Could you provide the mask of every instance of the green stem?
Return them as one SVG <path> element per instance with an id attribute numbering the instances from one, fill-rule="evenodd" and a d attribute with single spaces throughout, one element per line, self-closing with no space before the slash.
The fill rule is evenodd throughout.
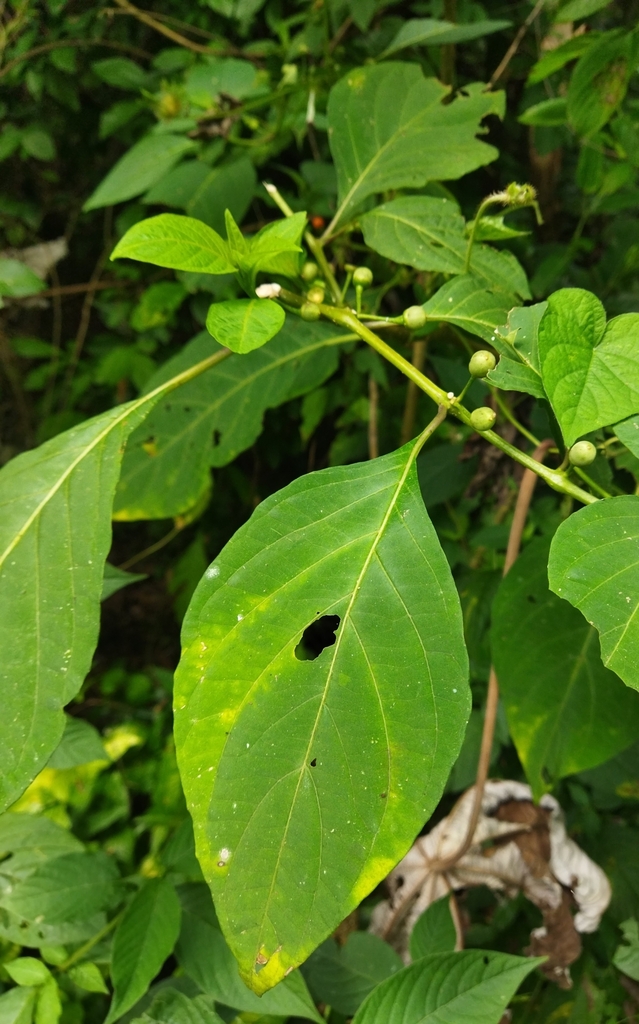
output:
<path id="1" fill-rule="evenodd" d="M 518 421 L 501 395 L 497 387 L 491 387 L 491 392 L 500 411 L 504 416 L 517 430 L 533 444 L 538 447 L 540 442 L 533 434 Z"/>
<path id="2" fill-rule="evenodd" d="M 608 492 L 595 481 L 582 469 L 578 467 L 573 467 L 577 475 L 593 490 L 603 498 L 610 498 L 613 496 Z"/>
<path id="3" fill-rule="evenodd" d="M 495 200 L 492 196 L 488 196 L 481 202 L 472 225 L 467 248 L 464 269 L 464 273 L 469 273 L 473 246 L 478 225 L 484 212 L 490 205 L 494 205 L 499 200 Z"/>
<path id="4" fill-rule="evenodd" d="M 443 406 L 464 423 L 472 427 L 470 412 L 428 378 L 389 345 L 376 335 L 349 310 L 321 304 L 319 308 L 322 315 L 333 322 L 343 326 L 361 338 L 412 381 L 439 406 Z M 546 467 L 508 442 L 493 430 L 479 432 L 485 439 L 525 467 L 531 469 L 556 491 L 567 494 L 575 498 L 583 504 L 595 503 L 599 499 L 572 483 L 563 472 Z M 291 306 L 301 307 L 305 301 L 302 296 L 283 290 L 281 298 Z"/>
<path id="5" fill-rule="evenodd" d="M 66 972 L 79 961 L 83 959 L 86 955 L 93 948 L 115 928 L 123 918 L 125 911 L 123 910 L 117 915 L 77 950 L 65 961 L 57 969 L 61 972 Z"/>

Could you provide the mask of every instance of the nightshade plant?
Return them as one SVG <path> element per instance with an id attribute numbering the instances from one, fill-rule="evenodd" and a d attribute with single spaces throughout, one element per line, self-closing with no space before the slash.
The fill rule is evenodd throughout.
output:
<path id="1" fill-rule="evenodd" d="M 322 222 L 261 169 L 277 127 L 250 121 L 268 94 L 252 59 L 205 54 L 181 63 L 170 56 L 138 80 L 141 91 L 156 87 L 157 125 L 133 143 L 84 203 L 87 213 L 134 199 L 181 213 L 132 210 L 109 257 L 114 274 L 140 274 L 140 264 L 160 268 L 131 317 L 147 331 L 167 324 L 188 293 L 207 296 L 201 331 L 142 382 L 139 396 L 80 421 L 10 460 L 0 472 L 1 810 L 10 809 L 72 743 L 92 742 L 64 712 L 90 673 L 98 636 L 101 598 L 132 580 L 108 564 L 112 522 L 171 519 L 182 529 L 199 518 L 211 501 L 211 467 L 225 467 L 257 441 L 266 412 L 302 396 L 310 437 L 325 412 L 326 386 L 342 359 L 360 359 L 369 381 L 369 424 L 386 374 L 400 372 L 409 387 L 402 441 L 362 462 L 351 456 L 300 476 L 262 500 L 206 568 L 187 606 L 173 691 L 175 753 L 195 838 L 195 863 L 187 823 L 172 836 L 130 900 L 110 859 L 44 817 L 0 816 L 0 850 L 9 856 L 0 908 L 5 940 L 42 953 L 5 959 L 12 986 L 0 999 L 7 1021 L 57 1023 L 68 978 L 86 992 L 107 992 L 98 952 L 112 934 L 110 1024 L 130 1011 L 147 1021 L 219 1021 L 218 1011 L 324 1020 L 298 968 L 396 867 L 437 807 L 460 756 L 472 708 L 465 616 L 445 545 L 427 510 L 454 496 L 459 460 L 443 460 L 443 500 L 428 461 L 459 428 L 484 460 L 490 450 L 533 473 L 563 499 L 550 543 L 536 538 L 498 589 L 493 611 L 487 754 L 495 723 L 498 678 L 508 727 L 534 797 L 623 753 L 639 736 L 639 500 L 639 311 L 608 316 L 600 297 L 582 285 L 532 290 L 521 261 L 504 245 L 543 221 L 536 188 L 513 181 L 477 199 L 473 218 L 465 219 L 451 184 L 497 160 L 498 150 L 484 139 L 486 118 L 504 118 L 506 96 L 495 83 L 471 82 L 457 91 L 425 71 L 415 47 L 442 47 L 442 78 L 454 44 L 506 29 L 509 23 L 475 18 L 465 25 L 417 18 L 404 21 L 369 61 L 324 71 L 325 81 L 302 88 L 313 146 L 316 92 L 325 90 L 326 160 L 317 159 L 331 202 Z M 382 965 L 358 998 L 327 1019 L 372 1024 L 451 1020 L 497 1024 L 520 983 L 542 961 L 499 951 L 436 949 L 406 968 L 380 940 L 357 933 Z M 572 132 L 580 149 L 577 175 L 586 195 L 611 196 L 610 176 L 633 161 L 624 101 L 636 60 L 636 34 L 612 27 L 548 47 L 530 75 L 540 82 L 575 61 L 567 95 L 539 101 L 521 121 Z M 265 153 L 253 163 L 243 150 L 220 163 L 223 131 L 206 131 L 238 108 Z M 464 348 L 464 372 L 425 371 L 425 341 L 444 325 Z M 139 1003 L 173 952 L 190 984 L 154 990 L 155 1000 Z M 3 293 L 16 301 L 41 287 L 6 266 Z M 100 61 L 95 73 L 112 82 L 137 64 L 120 57 Z M 255 193 L 270 212 L 261 226 L 240 227 Z M 394 286 L 413 295 L 399 311 L 383 304 Z M 606 6 L 573 0 L 568 22 Z M 236 16 L 248 21 L 260 4 L 238 5 Z M 185 72 L 174 92 L 159 76 Z M 289 63 L 279 90 L 297 88 Z M 126 123 L 143 109 L 108 111 Z M 32 847 L 57 853 L 19 860 Z M 613 480 L 607 461 L 617 458 L 623 472 Z M 537 413 L 519 422 L 516 405 Z"/>

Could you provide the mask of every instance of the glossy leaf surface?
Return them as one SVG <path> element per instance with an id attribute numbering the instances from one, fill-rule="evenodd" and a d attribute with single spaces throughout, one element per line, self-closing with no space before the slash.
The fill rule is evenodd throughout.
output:
<path id="1" fill-rule="evenodd" d="M 468 240 L 465 233 L 466 224 L 456 205 L 449 199 L 424 196 L 410 196 L 391 200 L 360 218 L 366 244 L 388 258 L 422 270 L 439 271 L 454 274 L 464 274 Z M 511 294 L 529 298 L 530 294 L 525 273 L 516 258 L 509 251 L 500 251 L 485 245 L 474 244 L 471 255 L 470 271 L 487 288 L 498 288 Z"/>
<path id="2" fill-rule="evenodd" d="M 208 888 L 203 884 L 188 884 L 180 887 L 180 899 L 183 907 L 182 928 L 176 954 L 182 969 L 205 992 L 216 1000 L 241 1012 L 270 1014 L 284 1017 L 293 1016 L 315 1021 L 320 1024 L 321 1018 L 316 1010 L 300 971 L 293 971 L 274 988 L 260 996 L 251 991 L 241 979 L 237 963 L 222 934 Z"/>
<path id="3" fill-rule="evenodd" d="M 498 1024 L 510 1000 L 525 977 L 541 962 L 540 958 L 525 958 L 481 950 L 466 950 L 461 952 L 434 954 L 424 957 L 378 987 L 368 998 L 355 1016 L 353 1024 Z"/>
<path id="4" fill-rule="evenodd" d="M 61 738 L 64 727 L 63 707 L 76 695 L 91 664 L 97 638 L 105 561 L 110 546 L 112 505 L 125 441 L 163 392 L 176 384 L 169 378 L 161 388 L 133 402 L 116 407 L 61 434 L 37 448 L 16 457 L 0 471 L 0 644 L 4 654 L 0 668 L 0 681 L 5 713 L 0 724 L 0 743 L 3 753 L 0 769 L 0 808 L 10 805 L 44 765 Z M 185 376 L 196 375 L 203 368 L 195 366 Z"/>
<path id="5" fill-rule="evenodd" d="M 138 142 L 122 156 L 84 204 L 85 211 L 116 204 L 143 193 L 162 178 L 177 162 L 183 156 L 197 147 L 193 141 L 182 136 L 162 134 L 163 135 L 148 135 Z"/>
<path id="6" fill-rule="evenodd" d="M 539 356 L 543 383 L 568 447 L 584 434 L 627 417 L 639 411 L 639 314 L 632 313 L 619 315 L 607 323 L 603 305 L 592 293 L 579 289 L 562 289 L 550 296 L 547 308 L 539 326 L 538 341 Z"/>
<path id="7" fill-rule="evenodd" d="M 209 567 L 193 598 L 183 626 L 184 651 L 174 689 L 178 761 L 194 823 L 198 858 L 214 896 L 220 922 L 245 979 L 257 992 L 269 989 L 313 950 L 404 854 L 438 799 L 459 747 L 468 713 L 467 665 L 458 599 L 447 563 L 422 503 L 414 462 L 420 443 L 368 463 L 336 468 L 305 476 L 265 500 Z M 313 661 L 301 642 L 307 626 L 321 619 L 328 628 L 327 645 Z"/>
<path id="8" fill-rule="evenodd" d="M 208 312 L 206 325 L 209 332 L 220 344 L 239 354 L 245 354 L 259 348 L 273 338 L 281 329 L 285 320 L 285 313 L 282 307 L 270 299 L 236 299 L 212 304 Z"/>
<path id="9" fill-rule="evenodd" d="M 209 226 L 193 218 L 172 214 L 161 214 L 134 224 L 119 241 L 111 255 L 112 260 L 125 257 L 177 270 L 211 274 L 223 274 L 230 273 L 237 269 L 226 242 Z"/>
<path id="10" fill-rule="evenodd" d="M 602 664 L 597 633 L 576 610 L 549 590 L 547 580 L 548 540 L 538 539 L 528 545 L 501 584 L 493 605 L 492 653 L 511 733 L 535 796 L 539 797 L 557 780 L 606 761 L 631 743 L 639 728 L 639 697 L 624 687 L 620 679 Z"/>
<path id="11" fill-rule="evenodd" d="M 639 498 L 635 495 L 622 495 L 582 508 L 559 526 L 551 547 L 548 570 L 550 586 L 553 591 L 576 607 L 599 632 L 603 662 L 629 686 L 639 690 L 639 514 Z"/>
<path id="12" fill-rule="evenodd" d="M 451 323 L 492 343 L 498 326 L 506 319 L 509 302 L 503 294 L 488 292 L 476 278 L 470 275 L 463 275 L 449 281 L 441 288 L 422 306 L 429 320 Z"/>
<path id="13" fill-rule="evenodd" d="M 486 377 L 487 382 L 503 389 L 521 391 L 542 399 L 546 398 L 541 375 L 538 347 L 538 333 L 540 320 L 546 309 L 546 302 L 527 307 L 517 307 L 511 310 L 506 324 L 499 328 L 491 340 L 493 345 L 500 354 L 499 364 Z"/>
<path id="14" fill-rule="evenodd" d="M 497 150 L 476 138 L 482 119 L 490 113 L 502 114 L 503 95 L 483 92 L 484 85 L 471 85 L 449 105 L 442 102 L 451 90 L 433 78 L 425 79 L 418 64 L 390 62 L 353 70 L 332 88 L 328 104 L 329 137 L 338 177 L 338 208 L 333 224 L 337 224 L 350 215 L 366 197 L 390 188 L 421 187 L 429 180 L 454 179 L 495 159 Z"/>
<path id="15" fill-rule="evenodd" d="M 210 467 L 225 465 L 252 444 L 261 431 L 265 410 L 318 387 L 337 367 L 340 346 L 354 337 L 326 323 L 307 324 L 295 317 L 288 317 L 280 333 L 264 348 L 244 356 L 232 355 L 165 401 L 161 401 L 142 427 L 132 435 L 126 449 L 115 501 L 115 519 L 164 518 L 180 514 L 193 507 L 210 487 Z M 150 380 L 148 386 L 152 388 L 220 349 L 205 331 L 189 342 L 180 354 L 168 362 Z"/>
<path id="16" fill-rule="evenodd" d="M 146 881 L 128 906 L 114 936 L 112 957 L 113 999 L 106 1021 L 110 1022 L 116 1020 L 135 1004 L 146 991 L 167 958 L 171 953 L 178 937 L 180 927 L 181 907 L 174 887 L 166 879 L 152 879 Z"/>

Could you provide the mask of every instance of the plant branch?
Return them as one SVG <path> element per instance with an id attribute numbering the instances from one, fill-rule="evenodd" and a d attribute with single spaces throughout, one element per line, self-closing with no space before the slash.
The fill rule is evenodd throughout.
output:
<path id="1" fill-rule="evenodd" d="M 0 78 L 4 77 L 19 64 L 31 58 L 60 48 L 100 46 L 128 53 L 145 60 L 151 59 L 153 55 L 148 52 L 126 44 L 104 40 L 70 39 L 66 40 L 59 40 L 39 45 L 9 61 L 0 71 Z"/>
<path id="2" fill-rule="evenodd" d="M 471 415 L 468 409 L 457 401 L 453 394 L 445 392 L 361 322 L 352 310 L 322 304 L 319 308 L 322 315 L 333 322 L 343 326 L 357 335 L 411 380 L 438 405 L 442 405 L 463 422 L 472 427 Z M 539 476 L 554 490 L 571 496 L 584 504 L 593 504 L 599 499 L 570 481 L 564 472 L 548 468 L 508 442 L 493 430 L 479 432 L 483 438 L 519 463 Z M 281 293 L 281 299 L 292 308 L 299 308 L 304 302 L 304 297 L 283 289 Z"/>
<path id="3" fill-rule="evenodd" d="M 499 699 L 499 688 L 495 668 L 491 664 L 479 759 L 475 784 L 474 800 L 465 838 L 456 852 L 443 860 L 431 863 L 430 870 L 447 871 L 455 865 L 471 846 L 480 816 L 484 790 L 489 771 Z M 503 572 L 504 577 L 517 559 L 528 512 L 538 477 L 532 469 L 526 469 L 522 478 L 516 505 L 510 530 Z M 555 443 L 553 439 L 546 439 L 538 445 L 533 454 L 533 459 L 541 463 L 550 448 L 554 447 Z"/>
<path id="4" fill-rule="evenodd" d="M 118 914 L 93 936 L 78 949 L 65 961 L 57 968 L 61 972 L 66 972 L 79 961 L 117 926 L 123 918 L 125 911 L 123 910 Z"/>
<path id="5" fill-rule="evenodd" d="M 400 444 L 406 444 L 413 436 L 419 390 L 417 384 L 412 380 L 408 380 L 401 430 Z M 420 372 L 422 371 L 426 355 L 427 341 L 423 339 L 417 339 L 413 343 L 412 365 Z"/>
<path id="6" fill-rule="evenodd" d="M 342 302 L 342 293 L 319 241 L 307 230 L 304 234 L 304 240 L 315 258 L 329 286 L 333 300 L 340 306 Z M 285 216 L 290 217 L 294 215 L 294 211 L 280 194 L 276 186 L 271 183 L 263 182 L 264 188 Z"/>
<path id="7" fill-rule="evenodd" d="M 127 13 L 133 16 L 138 20 L 179 45 L 197 53 L 206 54 L 211 54 L 214 52 L 211 47 L 193 42 L 184 36 L 158 21 L 151 15 L 146 12 L 139 9 L 127 0 L 115 0 L 119 7 Z"/>
<path id="8" fill-rule="evenodd" d="M 506 69 L 511 60 L 516 53 L 528 29 L 540 12 L 545 4 L 546 0 L 539 0 L 520 27 L 500 63 L 493 73 L 489 81 L 489 86 L 494 86 Z"/>
<path id="9" fill-rule="evenodd" d="M 175 525 L 170 531 L 157 541 L 130 558 L 116 567 L 124 572 L 146 557 L 159 551 L 173 540 L 181 531 L 183 527 Z"/>

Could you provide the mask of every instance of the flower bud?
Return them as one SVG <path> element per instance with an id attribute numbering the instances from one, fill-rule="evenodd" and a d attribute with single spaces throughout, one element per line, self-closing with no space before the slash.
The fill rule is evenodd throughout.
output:
<path id="1" fill-rule="evenodd" d="M 308 290 L 307 297 L 309 302 L 317 304 L 321 304 L 324 300 L 325 292 L 323 288 L 318 286 L 315 286 Z"/>
<path id="2" fill-rule="evenodd" d="M 482 432 L 489 430 L 493 427 L 496 419 L 496 414 L 490 407 L 479 407 L 472 412 L 470 416 L 471 424 L 475 430 Z"/>
<path id="3" fill-rule="evenodd" d="M 583 440 L 574 444 L 569 451 L 569 461 L 571 465 L 579 467 L 585 467 L 591 464 L 596 457 L 597 452 L 595 446 L 589 441 Z"/>
<path id="4" fill-rule="evenodd" d="M 474 378 L 485 378 L 489 372 L 495 368 L 496 362 L 495 356 L 489 351 L 485 350 L 481 350 L 474 353 L 470 359 L 468 368 L 470 375 Z"/>
<path id="5" fill-rule="evenodd" d="M 411 329 L 417 329 L 423 327 L 428 319 L 422 306 L 418 305 L 414 305 L 406 309 L 403 314 L 404 324 Z"/>
<path id="6" fill-rule="evenodd" d="M 369 287 L 373 281 L 373 272 L 367 267 L 359 267 L 354 270 L 353 279 L 354 284 L 364 287 Z"/>
<path id="7" fill-rule="evenodd" d="M 320 312 L 318 304 L 314 302 L 307 302 L 302 305 L 300 312 L 301 318 L 306 321 L 310 322 L 318 320 L 320 316 Z"/>
<path id="8" fill-rule="evenodd" d="M 317 264 L 310 261 L 304 262 L 301 272 L 301 276 L 303 280 L 309 283 L 313 281 L 317 278 L 319 271 Z"/>

